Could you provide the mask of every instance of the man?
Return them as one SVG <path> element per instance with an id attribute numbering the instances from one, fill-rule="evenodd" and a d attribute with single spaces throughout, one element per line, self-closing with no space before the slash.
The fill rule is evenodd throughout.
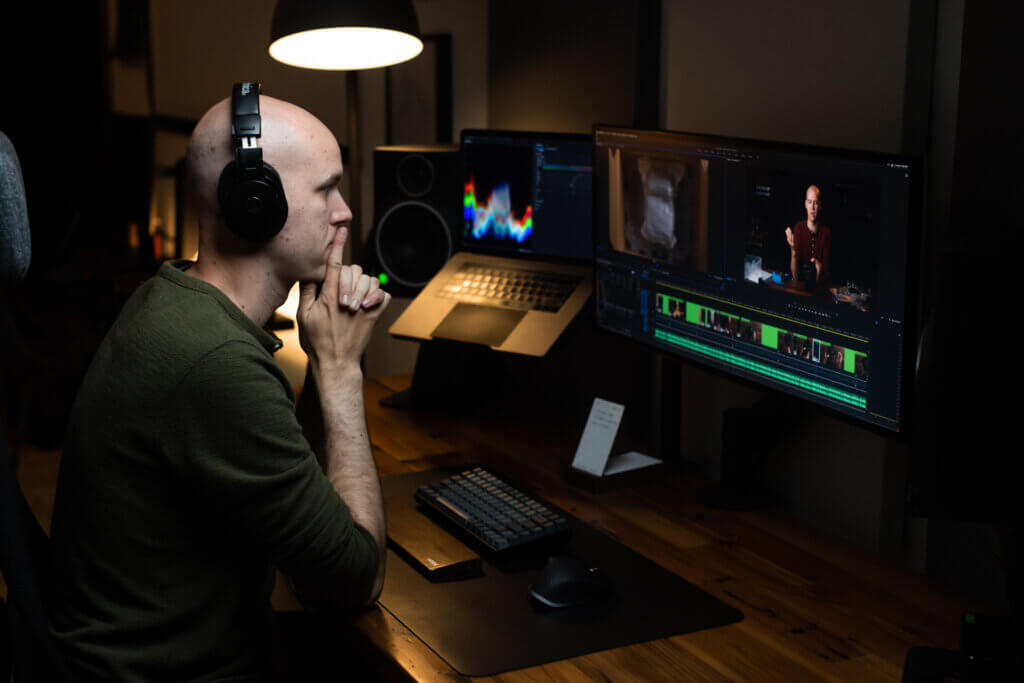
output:
<path id="1" fill-rule="evenodd" d="M 812 184 L 805 192 L 805 202 L 806 220 L 798 222 L 795 226 L 786 228 L 785 235 L 791 251 L 790 264 L 791 273 L 794 280 L 806 283 L 809 289 L 822 288 L 827 283 L 830 272 L 830 228 L 820 223 L 818 219 L 822 206 L 820 189 Z"/>
<path id="2" fill-rule="evenodd" d="M 289 576 L 302 598 L 313 605 L 358 608 L 374 603 L 383 585 L 386 535 L 381 491 L 367 433 L 359 362 L 374 324 L 391 299 L 375 281 L 341 260 L 351 214 L 338 189 L 343 171 L 338 144 L 328 129 L 307 111 L 281 101 L 259 96 L 263 159 L 279 173 L 287 202 L 287 218 L 279 232 L 265 243 L 244 240 L 227 227 L 217 192 L 221 172 L 233 159 L 230 102 L 216 104 L 197 124 L 187 152 L 188 192 L 200 219 L 198 261 L 167 264 L 131 297 L 97 352 L 72 410 L 61 467 L 52 526 L 53 566 L 52 628 L 80 680 L 248 680 L 264 674 L 270 638 L 270 598 L 275 566 Z M 296 280 L 302 283 L 297 323 L 321 403 L 324 475 L 297 419 L 290 384 L 271 356 L 281 343 L 264 328 Z"/>

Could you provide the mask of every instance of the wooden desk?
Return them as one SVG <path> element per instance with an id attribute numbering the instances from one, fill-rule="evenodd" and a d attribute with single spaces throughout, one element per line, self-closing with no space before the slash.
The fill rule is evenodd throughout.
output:
<path id="1" fill-rule="evenodd" d="M 682 681 L 686 680 L 813 681 L 900 681 L 906 650 L 917 645 L 957 649 L 961 612 L 983 609 L 923 577 L 798 522 L 778 511 L 720 512 L 696 505 L 695 490 L 702 483 L 696 475 L 673 471 L 629 490 L 594 495 L 570 488 L 564 479 L 583 425 L 533 419 L 524 431 L 522 419 L 497 413 L 487 418 L 413 412 L 381 407 L 378 400 L 409 385 L 408 376 L 366 382 L 366 409 L 374 451 L 382 476 L 477 461 L 522 482 L 541 495 L 745 613 L 745 619 L 738 624 L 599 653 L 483 679 L 497 681 Z M 424 681 L 461 680 L 451 668 L 379 605 L 354 619 L 355 638 L 365 641 L 367 654 L 389 679 Z"/>

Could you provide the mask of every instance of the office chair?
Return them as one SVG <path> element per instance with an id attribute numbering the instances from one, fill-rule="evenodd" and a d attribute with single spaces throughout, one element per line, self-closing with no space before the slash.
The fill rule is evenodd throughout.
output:
<path id="1" fill-rule="evenodd" d="M 4 654 L 0 676 L 8 680 L 13 669 L 14 681 L 71 681 L 69 671 L 50 632 L 46 607 L 49 540 L 30 509 L 17 481 L 4 439 L 0 437 L 0 567 L 8 588 L 7 603 L 0 602 L 3 620 L 10 627 L 0 648 Z M 10 140 L 0 131 L 0 294 L 23 278 L 28 269 L 31 252 L 31 244 L 20 164 Z"/>

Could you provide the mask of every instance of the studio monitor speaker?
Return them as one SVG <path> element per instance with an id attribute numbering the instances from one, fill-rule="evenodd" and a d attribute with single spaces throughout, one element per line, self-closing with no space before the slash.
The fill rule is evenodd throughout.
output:
<path id="1" fill-rule="evenodd" d="M 369 274 L 386 276 L 385 289 L 396 296 L 415 296 L 451 257 L 461 229 L 460 158 L 458 145 L 405 145 L 376 147 L 374 154 L 374 226 L 368 239 L 364 268 Z"/>

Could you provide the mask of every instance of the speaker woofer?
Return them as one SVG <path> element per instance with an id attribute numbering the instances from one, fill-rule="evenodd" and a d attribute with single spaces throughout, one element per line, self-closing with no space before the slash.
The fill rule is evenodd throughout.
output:
<path id="1" fill-rule="evenodd" d="M 376 227 L 376 248 L 381 267 L 386 274 L 396 282 L 406 287 L 423 288 L 444 265 L 452 253 L 452 237 L 445 221 L 435 209 L 425 203 L 414 201 L 407 201 L 395 205 L 386 212 Z"/>

